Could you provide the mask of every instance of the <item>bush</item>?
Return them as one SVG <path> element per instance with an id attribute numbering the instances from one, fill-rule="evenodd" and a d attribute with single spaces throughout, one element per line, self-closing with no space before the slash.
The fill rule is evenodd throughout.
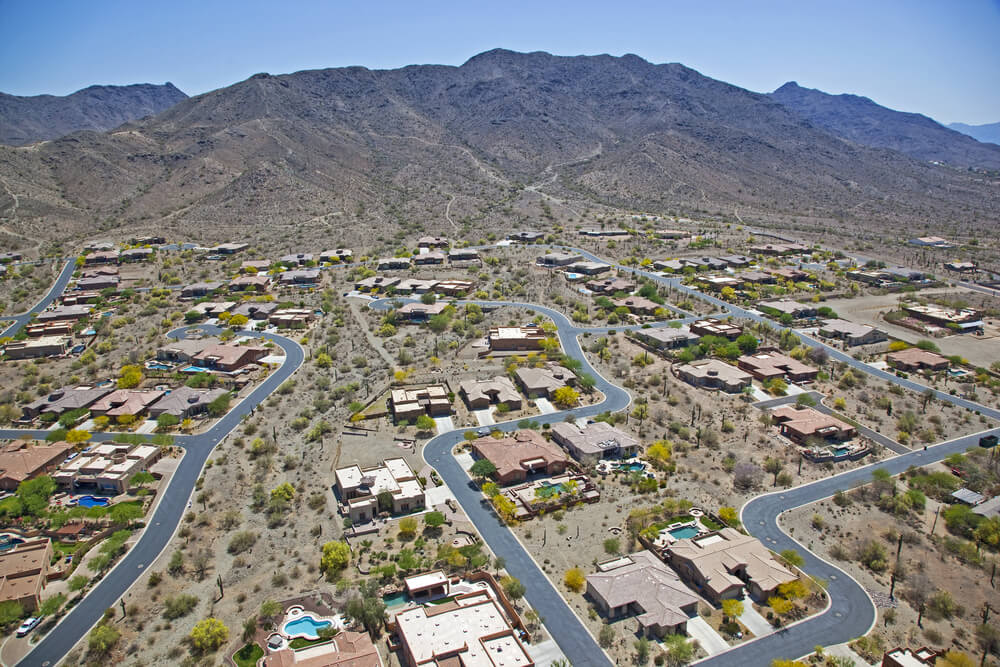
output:
<path id="1" fill-rule="evenodd" d="M 255 543 L 257 539 L 257 533 L 248 530 L 236 533 L 231 539 L 227 549 L 229 553 L 234 555 L 242 553 L 250 549 Z"/>
<path id="2" fill-rule="evenodd" d="M 189 636 L 192 644 L 196 649 L 203 652 L 214 651 L 228 640 L 229 634 L 228 629 L 220 620 L 210 617 L 198 622 L 193 628 Z"/>
<path id="3" fill-rule="evenodd" d="M 578 592 L 582 591 L 585 584 L 585 576 L 582 570 L 578 568 L 571 568 L 564 574 L 564 582 L 567 587 L 574 592 Z"/>
<path id="4" fill-rule="evenodd" d="M 168 620 L 173 620 L 184 616 L 191 612 L 197 605 L 199 599 L 193 595 L 181 594 L 176 596 L 165 598 L 164 605 L 163 617 Z"/>

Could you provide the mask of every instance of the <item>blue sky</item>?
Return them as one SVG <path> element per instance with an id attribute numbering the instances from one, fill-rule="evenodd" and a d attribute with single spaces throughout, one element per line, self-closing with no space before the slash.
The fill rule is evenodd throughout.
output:
<path id="1" fill-rule="evenodd" d="M 0 91 L 20 95 L 67 94 L 88 85 L 170 81 L 192 95 L 237 82 L 257 72 L 284 73 L 303 69 L 355 65 L 384 69 L 419 63 L 460 64 L 478 52 L 498 47 L 522 51 L 542 50 L 561 55 L 634 53 L 652 62 L 682 62 L 706 75 L 765 93 L 790 80 L 832 93 L 854 92 L 896 109 L 925 113 L 943 122 L 1000 122 L 1000 0 L 960 0 L 956 2 L 879 0 L 737 2 L 728 0 L 631 2 L 526 2 L 519 0 L 496 2 L 368 2 L 171 0 L 166 2 L 0 0 Z"/>

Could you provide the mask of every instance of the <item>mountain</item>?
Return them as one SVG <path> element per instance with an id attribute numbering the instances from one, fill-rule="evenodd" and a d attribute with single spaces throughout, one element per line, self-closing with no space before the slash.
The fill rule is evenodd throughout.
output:
<path id="1" fill-rule="evenodd" d="M 982 174 L 935 166 L 898 153 L 850 143 L 813 125 L 769 97 L 718 81 L 678 64 L 653 65 L 634 55 L 565 57 L 497 50 L 475 56 L 461 66 L 420 65 L 381 71 L 357 67 L 305 71 L 284 75 L 259 74 L 231 86 L 187 99 L 157 115 L 126 124 L 108 133 L 81 132 L 28 148 L 0 147 L 0 217 L 7 216 L 6 228 L 27 236 L 63 237 L 125 227 L 219 239 L 272 233 L 288 243 L 305 243 L 303 235 L 314 234 L 327 244 L 385 242 L 428 225 L 455 234 L 458 230 L 507 232 L 514 224 L 538 225 L 547 205 L 569 223 L 593 222 L 603 205 L 675 215 L 705 215 L 738 221 L 781 219 L 789 226 L 842 230 L 848 223 L 865 232 L 912 225 L 995 225 L 1000 211 L 1000 190 Z"/>
<path id="2" fill-rule="evenodd" d="M 91 86 L 66 96 L 45 95 L 22 97 L 0 93 L 0 144 L 21 145 L 57 138 L 80 130 L 106 131 L 127 122 L 158 113 L 188 97 L 169 82 L 163 85 L 141 84 L 122 86 Z"/>
<path id="3" fill-rule="evenodd" d="M 833 95 L 818 90 L 801 87 L 795 82 L 788 82 L 773 92 L 770 97 L 811 123 L 836 135 L 862 145 L 899 151 L 921 160 L 942 162 L 952 166 L 1000 169 L 1000 147 L 983 144 L 953 129 L 949 129 L 921 114 L 900 112 L 879 105 L 867 98 L 849 94 Z"/>
<path id="4" fill-rule="evenodd" d="M 972 137 L 978 141 L 1000 145 L 1000 122 L 987 124 L 977 125 L 970 125 L 962 123 L 952 123 L 947 126 L 951 129 L 957 131 Z"/>

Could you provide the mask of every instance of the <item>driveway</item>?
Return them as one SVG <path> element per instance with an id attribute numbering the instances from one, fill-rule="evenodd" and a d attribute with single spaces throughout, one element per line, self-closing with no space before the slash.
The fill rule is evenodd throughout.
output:
<path id="1" fill-rule="evenodd" d="M 699 615 L 697 615 L 688 619 L 687 626 L 687 633 L 693 638 L 697 640 L 702 648 L 711 656 L 725 651 L 730 648 L 729 644 L 710 626 L 706 620 Z"/>
<path id="2" fill-rule="evenodd" d="M 449 415 L 444 417 L 434 417 L 433 419 L 436 425 L 437 433 L 440 434 L 446 433 L 456 430 L 452 419 Z"/>
<path id="3" fill-rule="evenodd" d="M 535 398 L 535 403 L 541 414 L 551 414 L 557 411 L 552 403 L 546 398 Z"/>
<path id="4" fill-rule="evenodd" d="M 749 599 L 743 599 L 743 606 L 744 609 L 743 614 L 739 616 L 739 620 L 753 633 L 755 637 L 762 637 L 771 634 L 775 631 L 774 627 L 755 609 Z"/>
<path id="5" fill-rule="evenodd" d="M 491 407 L 483 409 L 473 410 L 472 413 L 475 417 L 479 426 L 489 426 L 496 423 L 493 416 L 493 408 Z"/>

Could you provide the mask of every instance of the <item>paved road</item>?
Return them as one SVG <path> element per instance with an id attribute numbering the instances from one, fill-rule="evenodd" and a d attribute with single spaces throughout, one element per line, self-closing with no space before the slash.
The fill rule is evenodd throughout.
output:
<path id="1" fill-rule="evenodd" d="M 66 264 L 54 284 L 42 299 L 30 310 L 25 313 L 12 316 L 4 316 L 0 319 L 14 321 L 0 335 L 0 337 L 13 337 L 32 320 L 32 315 L 43 310 L 55 301 L 67 286 L 75 270 L 75 259 L 71 259 Z"/>
<path id="2" fill-rule="evenodd" d="M 296 342 L 282 336 L 252 332 L 239 333 L 272 340 L 285 351 L 286 358 L 283 364 L 205 433 L 191 436 L 178 436 L 174 441 L 185 449 L 185 454 L 151 517 L 147 517 L 148 526 L 139 540 L 104 579 L 21 661 L 19 665 L 38 666 L 55 665 L 64 657 L 101 617 L 106 609 L 114 607 L 148 565 L 154 562 L 170 541 L 185 511 L 193 489 L 207 459 L 216 445 L 240 424 L 241 420 L 274 391 L 300 367 L 304 358 L 303 350 Z M 23 437 L 24 431 L 2 430 L 0 438 Z M 95 440 L 112 439 L 114 434 L 95 434 Z M 168 335 L 182 338 L 184 329 L 180 329 Z"/>

